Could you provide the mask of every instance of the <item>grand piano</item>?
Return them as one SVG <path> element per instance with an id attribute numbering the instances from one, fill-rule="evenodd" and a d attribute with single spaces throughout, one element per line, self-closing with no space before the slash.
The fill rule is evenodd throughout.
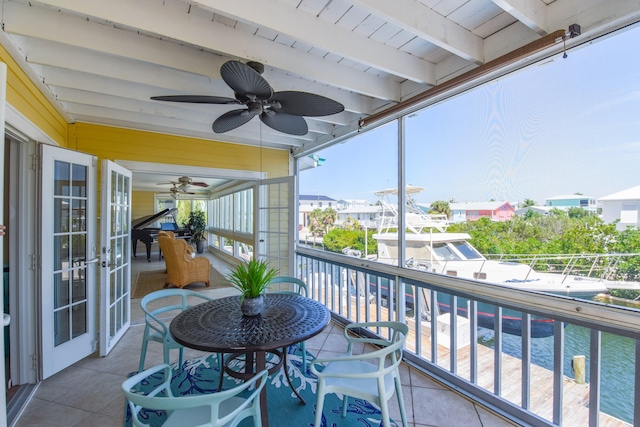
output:
<path id="1" fill-rule="evenodd" d="M 191 235 L 190 229 L 184 228 L 179 228 L 176 221 L 175 214 L 177 208 L 166 209 L 155 214 L 142 217 L 132 220 L 131 228 L 132 248 L 134 257 L 137 257 L 137 244 L 138 240 L 142 241 L 146 247 L 147 260 L 150 262 L 151 245 L 157 241 L 158 232 L 162 230 L 174 232 L 176 238 L 190 239 Z M 160 221 L 161 227 L 149 227 L 157 221 Z"/>

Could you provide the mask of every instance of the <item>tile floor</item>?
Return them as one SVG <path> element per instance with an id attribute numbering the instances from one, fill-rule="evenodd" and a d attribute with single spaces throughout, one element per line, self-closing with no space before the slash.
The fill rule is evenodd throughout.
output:
<path id="1" fill-rule="evenodd" d="M 142 312 L 139 308 L 139 300 L 132 300 L 132 326 L 107 357 L 89 356 L 41 383 L 37 388 L 32 398 L 13 426 L 18 427 L 84 426 L 88 425 L 101 427 L 122 426 L 123 422 L 125 400 L 119 387 L 129 373 L 138 369 L 141 338 L 144 329 Z M 401 369 L 404 397 L 409 427 L 444 426 L 485 427 L 507 427 L 513 424 L 443 386 L 411 367 L 403 364 Z M 319 357 L 327 357 L 343 353 L 347 348 L 339 325 L 331 323 L 327 329 L 307 342 L 307 350 Z M 145 366 L 149 367 L 162 361 L 161 345 L 150 342 Z M 162 262 L 152 260 L 150 264 L 138 257 L 132 264 L 134 274 L 141 269 L 157 269 Z M 218 297 L 236 294 L 235 289 L 201 290 L 211 296 Z M 225 275 L 228 266 L 214 256 L 206 255 L 215 267 Z M 392 418 L 399 420 L 396 400 L 390 399 Z M 185 358 L 200 356 L 203 352 L 185 349 Z M 172 361 L 177 358 L 177 350 L 172 352 Z"/>

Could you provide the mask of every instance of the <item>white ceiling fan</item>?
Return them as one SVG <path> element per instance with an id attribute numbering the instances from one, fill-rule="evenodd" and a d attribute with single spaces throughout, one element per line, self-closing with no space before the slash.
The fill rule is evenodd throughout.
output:
<path id="1" fill-rule="evenodd" d="M 177 199 L 178 199 L 178 196 L 183 195 L 193 195 L 197 193 L 187 191 L 187 189 L 175 182 L 174 182 L 169 183 L 174 185 L 169 189 L 168 194 L 170 194 L 172 198 Z M 162 194 L 167 194 L 165 193 L 159 193 Z M 162 184 L 157 184 L 160 185 Z"/>
<path id="2" fill-rule="evenodd" d="M 173 181 L 158 183 L 158 185 L 165 185 L 172 184 L 173 186 L 170 190 L 170 192 L 176 192 L 176 194 L 180 192 L 187 194 L 196 194 L 194 193 L 186 193 L 190 186 L 196 186 L 206 188 L 210 185 L 204 182 L 194 182 L 192 178 L 187 176 L 183 176 L 179 177 L 177 181 Z"/>

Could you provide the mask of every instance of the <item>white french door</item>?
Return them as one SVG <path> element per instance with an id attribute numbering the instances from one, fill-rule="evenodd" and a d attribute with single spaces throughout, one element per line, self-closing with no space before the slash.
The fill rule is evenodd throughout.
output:
<path id="1" fill-rule="evenodd" d="M 262 259 L 269 262 L 270 267 L 278 269 L 281 275 L 294 275 L 294 254 L 293 249 L 296 223 L 295 218 L 295 177 L 290 176 L 259 181 L 254 188 L 255 222 L 254 223 L 256 240 L 254 244 L 254 251 L 256 259 Z"/>
<path id="2" fill-rule="evenodd" d="M 102 206 L 101 211 L 101 299 L 100 356 L 106 356 L 128 329 L 130 325 L 130 299 L 131 283 L 130 258 L 131 238 L 130 234 L 131 212 L 131 171 L 124 168 L 108 160 L 103 160 L 102 164 L 101 187 Z"/>
<path id="3" fill-rule="evenodd" d="M 96 312 L 97 308 L 96 281 L 97 252 L 96 247 L 96 157 L 89 155 L 44 144 L 40 148 L 41 167 L 40 186 L 41 212 L 40 254 L 41 338 L 42 351 L 41 355 L 42 379 L 47 378 L 94 352 L 97 344 Z"/>

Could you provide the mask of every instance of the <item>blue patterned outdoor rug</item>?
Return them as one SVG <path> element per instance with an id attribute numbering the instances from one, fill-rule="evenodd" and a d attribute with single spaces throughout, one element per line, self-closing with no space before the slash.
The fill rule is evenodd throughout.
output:
<path id="1" fill-rule="evenodd" d="M 266 386 L 270 425 L 275 427 L 286 426 L 304 427 L 313 426 L 317 401 L 316 391 L 317 383 L 316 377 L 309 372 L 303 373 L 301 351 L 297 345 L 288 348 L 287 359 L 289 374 L 295 388 L 308 404 L 303 405 L 292 391 L 287 381 L 283 368 L 269 376 Z M 219 384 L 219 374 L 216 356 L 206 356 L 201 358 L 185 360 L 180 370 L 176 370 L 176 363 L 173 367 L 172 390 L 175 395 L 200 394 L 216 392 Z M 372 427 L 380 425 L 380 410 L 367 401 L 351 398 L 349 399 L 346 419 L 342 417 L 342 401 L 334 393 L 325 397 L 322 423 L 322 427 Z M 140 411 L 146 423 L 153 427 L 161 426 L 166 418 L 165 411 L 144 410 Z M 151 390 L 161 382 L 162 371 L 150 379 L 148 384 L 142 385 L 142 391 Z M 232 388 L 240 384 L 242 380 L 232 378 L 225 374 L 223 384 L 223 390 Z M 132 426 L 131 415 L 127 405 L 125 409 L 125 427 Z M 240 423 L 240 427 L 252 426 L 253 420 L 249 418 Z M 313 360 L 313 356 L 307 352 L 307 361 Z M 392 421 L 392 426 L 398 426 Z M 234 369 L 238 367 L 231 364 Z"/>

